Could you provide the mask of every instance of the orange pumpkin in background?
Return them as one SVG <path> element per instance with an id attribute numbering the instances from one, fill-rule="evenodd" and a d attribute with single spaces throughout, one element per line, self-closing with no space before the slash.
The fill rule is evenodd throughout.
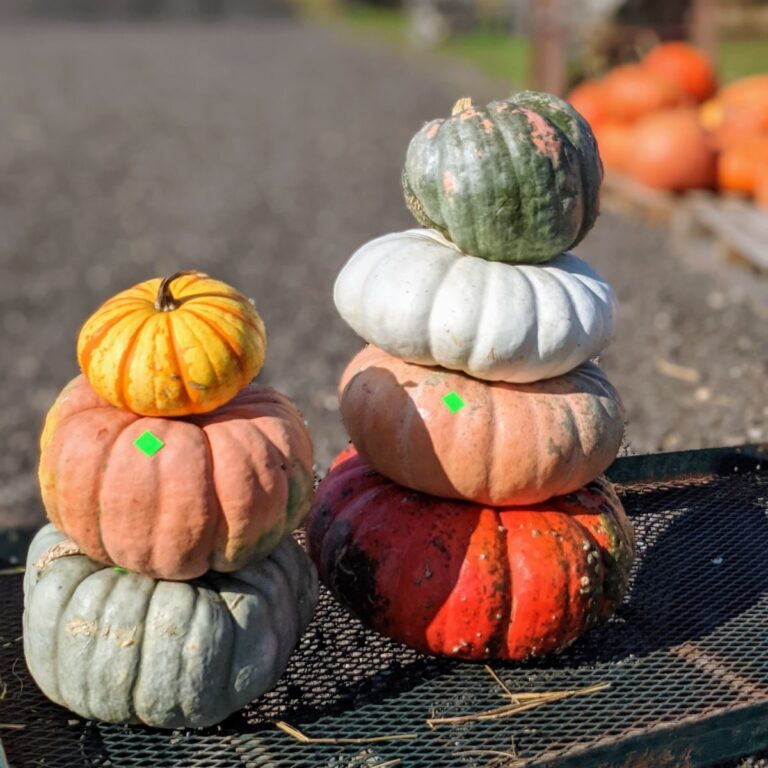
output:
<path id="1" fill-rule="evenodd" d="M 627 64 L 617 67 L 608 73 L 601 83 L 606 105 L 612 117 L 620 121 L 631 122 L 651 113 L 667 108 L 677 106 L 686 99 L 675 84 L 640 65 Z"/>
<path id="2" fill-rule="evenodd" d="M 768 102 L 768 74 L 757 74 L 741 78 L 724 85 L 717 94 L 717 100 L 723 103 L 732 104 L 763 103 Z"/>
<path id="3" fill-rule="evenodd" d="M 739 144 L 727 147 L 719 156 L 717 167 L 717 179 L 719 188 L 725 191 L 743 193 L 750 195 L 755 194 L 758 174 L 758 169 L 768 161 L 768 135 L 758 135 L 750 138 Z"/>
<path id="4" fill-rule="evenodd" d="M 757 170 L 754 197 L 755 202 L 757 206 L 768 211 L 768 161 L 760 164 Z"/>
<path id="5" fill-rule="evenodd" d="M 625 170 L 627 159 L 631 151 L 631 145 L 632 125 L 614 120 L 608 120 L 601 123 L 593 129 L 598 146 L 599 153 L 604 166 L 609 169 L 620 171 Z"/>
<path id="6" fill-rule="evenodd" d="M 702 124 L 710 133 L 711 139 L 716 148 L 724 149 L 749 139 L 753 136 L 763 134 L 768 134 L 768 101 L 763 102 L 757 101 L 753 103 L 727 103 L 716 100 L 710 100 L 701 107 L 699 114 Z"/>
<path id="7" fill-rule="evenodd" d="M 575 87 L 568 96 L 568 101 L 590 125 L 594 133 L 606 120 L 610 120 L 610 111 L 606 103 L 601 81 L 595 80 L 586 80 Z"/>
<path id="8" fill-rule="evenodd" d="M 701 50 L 685 42 L 668 42 L 657 46 L 648 53 L 641 63 L 645 69 L 675 84 L 681 92 L 698 102 L 703 101 L 713 95 L 717 87 L 716 76 L 710 57 Z"/>
<path id="9" fill-rule="evenodd" d="M 695 110 L 684 108 L 680 108 L 649 115 L 635 125 L 631 134 L 631 152 L 627 155 L 626 172 L 638 181 L 650 187 L 673 191 L 713 187 L 716 177 L 716 153 L 708 141 Z"/>

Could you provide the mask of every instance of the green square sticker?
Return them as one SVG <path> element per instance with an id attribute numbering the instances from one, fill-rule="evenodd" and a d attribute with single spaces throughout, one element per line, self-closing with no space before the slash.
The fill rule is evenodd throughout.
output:
<path id="1" fill-rule="evenodd" d="M 164 446 L 164 442 L 157 437 L 150 431 L 146 431 L 134 441 L 134 445 L 149 458 L 158 452 Z"/>
<path id="2" fill-rule="evenodd" d="M 462 398 L 455 392 L 451 391 L 442 398 L 447 408 L 453 413 L 458 412 L 465 404 Z"/>

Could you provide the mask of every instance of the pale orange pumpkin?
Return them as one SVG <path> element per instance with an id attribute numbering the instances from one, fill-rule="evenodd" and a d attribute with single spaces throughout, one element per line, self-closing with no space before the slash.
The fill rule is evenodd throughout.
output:
<path id="1" fill-rule="evenodd" d="M 112 406 L 96 394 L 84 376 L 78 376 L 62 392 L 48 414 L 41 439 L 39 478 L 44 506 L 52 522 L 94 560 L 117 565 L 155 578 L 177 580 L 194 578 L 209 570 L 236 571 L 252 559 L 267 555 L 285 535 L 294 529 L 308 512 L 314 486 L 312 441 L 301 415 L 287 398 L 272 389 L 249 386 L 230 402 L 212 413 L 181 418 L 147 418 Z M 164 444 L 154 455 L 146 455 L 134 442 L 147 431 Z"/>
<path id="2" fill-rule="evenodd" d="M 636 123 L 630 137 L 631 151 L 628 155 L 625 168 L 629 175 L 649 187 L 673 191 L 713 187 L 716 176 L 716 154 L 708 140 L 695 111 L 687 108 L 679 108 L 649 115 Z"/>
<path id="3" fill-rule="evenodd" d="M 230 286 L 198 272 L 180 272 L 162 280 L 158 278 L 141 283 L 109 299 L 86 321 L 78 337 L 77 354 L 80 367 L 98 394 L 113 405 L 147 416 L 177 416 L 212 411 L 235 396 L 262 368 L 266 349 L 266 336 L 262 320 L 248 299 Z"/>
<path id="4" fill-rule="evenodd" d="M 717 87 L 716 74 L 710 57 L 702 50 L 688 43 L 677 41 L 661 43 L 651 50 L 642 61 L 643 67 L 675 84 L 683 92 L 699 103 L 713 95 Z"/>
<path id="5" fill-rule="evenodd" d="M 533 503 L 573 491 L 598 476 L 615 459 L 623 434 L 623 409 L 617 393 L 597 366 L 588 362 L 561 376 L 526 384 L 481 381 L 454 371 L 406 363 L 370 345 L 353 358 L 340 381 L 340 413 L 359 455 L 381 474 L 404 486 L 438 496 L 465 499 L 492 505 Z M 457 410 L 454 394 L 464 403 Z"/>

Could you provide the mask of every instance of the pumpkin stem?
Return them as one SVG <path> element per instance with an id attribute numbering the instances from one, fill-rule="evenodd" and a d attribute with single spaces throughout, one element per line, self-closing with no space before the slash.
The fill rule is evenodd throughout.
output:
<path id="1" fill-rule="evenodd" d="M 192 275 L 202 275 L 196 271 L 180 271 L 162 279 L 154 304 L 155 310 L 162 312 L 167 312 L 175 310 L 180 306 L 172 295 L 170 288 L 170 283 L 180 277 Z"/>
<path id="2" fill-rule="evenodd" d="M 472 101 L 471 97 L 464 97 L 457 100 L 454 105 L 452 109 L 451 116 L 455 116 L 461 112 L 472 107 Z"/>

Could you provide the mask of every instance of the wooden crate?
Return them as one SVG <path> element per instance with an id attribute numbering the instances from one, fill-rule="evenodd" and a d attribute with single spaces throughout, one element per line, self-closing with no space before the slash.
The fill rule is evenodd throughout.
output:
<path id="1" fill-rule="evenodd" d="M 684 249 L 693 234 L 704 234 L 713 241 L 713 245 L 725 261 L 736 264 L 751 271 L 768 273 L 768 213 L 758 208 L 745 198 L 702 191 L 679 194 L 651 189 L 617 172 L 607 172 L 602 190 L 601 203 L 607 210 L 640 217 L 652 223 L 663 224 L 671 229 L 675 249 Z"/>

